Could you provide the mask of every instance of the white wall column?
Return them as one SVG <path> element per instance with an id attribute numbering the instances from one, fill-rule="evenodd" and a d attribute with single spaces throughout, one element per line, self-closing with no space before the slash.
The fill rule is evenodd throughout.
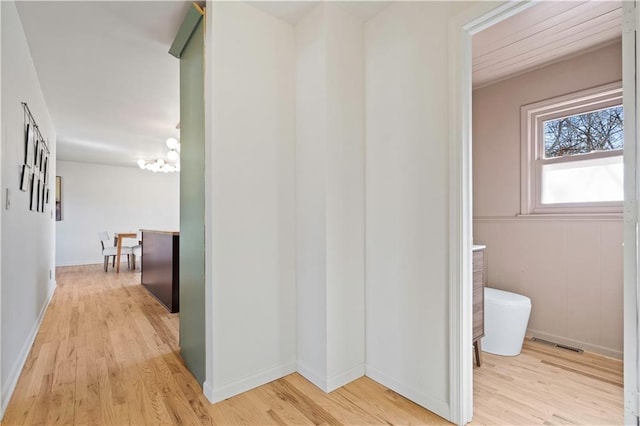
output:
<path id="1" fill-rule="evenodd" d="M 325 391 L 329 392 L 363 375 L 364 371 L 364 125 L 364 76 L 363 23 L 336 4 L 324 3 L 319 5 L 296 25 L 296 220 L 297 242 L 296 269 L 297 293 L 297 368 L 301 374 Z"/>

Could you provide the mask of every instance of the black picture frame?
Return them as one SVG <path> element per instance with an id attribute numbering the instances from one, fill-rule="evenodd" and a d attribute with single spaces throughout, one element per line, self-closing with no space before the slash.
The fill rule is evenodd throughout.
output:
<path id="1" fill-rule="evenodd" d="M 40 149 L 39 145 L 40 143 L 39 139 L 36 138 L 34 141 L 34 150 L 32 158 L 33 158 L 32 164 L 31 164 L 34 171 L 37 167 L 39 159 L 39 153 Z"/>
<path id="2" fill-rule="evenodd" d="M 62 214 L 61 193 L 61 176 L 56 176 L 55 198 L 56 214 L 56 221 L 62 221 Z"/>
<path id="3" fill-rule="evenodd" d="M 45 161 L 44 161 L 46 154 L 46 150 L 45 146 L 44 141 L 41 141 L 40 148 L 41 150 L 39 160 L 39 168 L 41 173 L 44 173 L 44 165 Z"/>
<path id="4" fill-rule="evenodd" d="M 21 168 L 20 190 L 24 192 L 27 192 L 29 188 L 29 178 L 31 174 L 31 169 L 28 165 L 24 164 Z"/>
<path id="5" fill-rule="evenodd" d="M 32 164 L 34 144 L 34 129 L 32 124 L 27 122 L 25 130 L 25 151 L 24 164 L 31 166 Z"/>
<path id="6" fill-rule="evenodd" d="M 39 195 L 40 197 L 39 204 L 40 208 L 40 212 L 44 213 L 45 211 L 45 205 L 46 187 L 44 183 L 44 181 L 41 177 L 40 183 L 41 191 Z"/>
<path id="7" fill-rule="evenodd" d="M 35 173 L 31 173 L 30 180 L 30 210 L 32 211 L 36 211 L 37 207 L 37 183 Z"/>
<path id="8" fill-rule="evenodd" d="M 48 174 L 48 160 L 49 158 L 48 153 L 45 157 L 44 164 L 44 168 L 43 172 L 44 176 L 44 183 L 47 184 L 49 183 Z"/>

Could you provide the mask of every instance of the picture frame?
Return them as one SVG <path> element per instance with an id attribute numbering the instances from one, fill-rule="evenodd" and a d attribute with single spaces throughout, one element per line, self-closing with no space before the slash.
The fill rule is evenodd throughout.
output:
<path id="1" fill-rule="evenodd" d="M 41 184 L 40 203 L 40 212 L 44 213 L 46 209 L 45 201 L 46 193 L 46 186 L 44 182 L 44 178 L 41 178 Z"/>
<path id="2" fill-rule="evenodd" d="M 45 156 L 44 165 L 44 171 L 43 169 L 44 176 L 44 180 L 45 184 L 47 184 L 49 183 L 48 174 L 48 162 L 49 156 L 47 155 Z"/>
<path id="3" fill-rule="evenodd" d="M 37 212 L 41 212 L 41 189 L 42 191 L 41 181 L 39 177 L 37 180 L 36 203 L 36 210 Z"/>
<path id="4" fill-rule="evenodd" d="M 43 140 L 42 140 L 40 144 L 40 149 L 41 149 L 39 161 L 39 168 L 41 173 L 44 173 L 44 167 L 46 152 L 46 146 Z"/>
<path id="5" fill-rule="evenodd" d="M 39 148 L 40 143 L 39 139 L 35 138 L 34 141 L 34 149 L 32 157 L 32 161 L 31 165 L 33 170 L 37 169 L 37 167 L 39 159 L 39 155 L 40 147 Z"/>
<path id="6" fill-rule="evenodd" d="M 49 205 L 50 200 L 49 195 L 50 195 L 50 191 L 48 187 L 46 190 L 46 194 L 45 201 L 46 205 Z"/>
<path id="7" fill-rule="evenodd" d="M 37 184 L 36 177 L 35 173 L 31 173 L 30 178 L 30 210 L 32 211 L 36 211 L 37 207 Z"/>
<path id="8" fill-rule="evenodd" d="M 21 168 L 20 190 L 24 192 L 27 192 L 29 188 L 29 178 L 31 174 L 31 169 L 27 164 L 23 164 Z"/>
<path id="9" fill-rule="evenodd" d="M 56 221 L 62 221 L 62 214 L 61 193 L 61 176 L 56 176 L 55 198 L 56 210 Z"/>
<path id="10" fill-rule="evenodd" d="M 25 151 L 24 164 L 31 167 L 34 154 L 34 129 L 32 123 L 27 123 L 25 130 Z"/>

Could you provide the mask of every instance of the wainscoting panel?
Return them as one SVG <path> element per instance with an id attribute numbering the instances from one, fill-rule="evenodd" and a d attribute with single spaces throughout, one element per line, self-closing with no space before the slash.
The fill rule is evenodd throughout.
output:
<path id="1" fill-rule="evenodd" d="M 528 334 L 612 356 L 621 358 L 623 346 L 623 300 L 622 221 L 606 220 L 537 220 L 521 218 L 475 218 L 474 223 L 474 244 L 487 244 L 485 274 L 488 286 L 525 295 L 532 299 L 532 311 L 528 329 Z"/>

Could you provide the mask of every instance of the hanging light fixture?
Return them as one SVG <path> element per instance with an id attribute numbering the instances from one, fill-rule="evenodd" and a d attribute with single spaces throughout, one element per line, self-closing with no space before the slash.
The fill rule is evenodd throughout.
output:
<path id="1" fill-rule="evenodd" d="M 168 162 L 161 158 L 151 161 L 140 159 L 136 162 L 141 169 L 155 172 L 162 172 L 166 173 L 173 172 L 180 172 L 179 154 L 180 150 L 180 145 L 177 139 L 173 138 L 168 138 L 166 143 L 169 150 L 167 154 Z"/>

